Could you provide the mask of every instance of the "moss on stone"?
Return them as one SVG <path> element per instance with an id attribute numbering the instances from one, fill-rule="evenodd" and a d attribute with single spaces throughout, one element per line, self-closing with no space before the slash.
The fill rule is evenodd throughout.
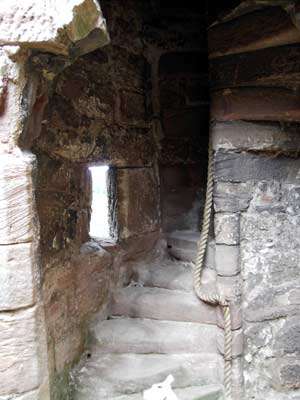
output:
<path id="1" fill-rule="evenodd" d="M 50 396 L 51 400 L 72 400 L 73 398 L 73 388 L 70 381 L 70 370 L 69 368 L 65 368 L 60 374 L 55 374 L 52 378 L 50 384 Z"/>

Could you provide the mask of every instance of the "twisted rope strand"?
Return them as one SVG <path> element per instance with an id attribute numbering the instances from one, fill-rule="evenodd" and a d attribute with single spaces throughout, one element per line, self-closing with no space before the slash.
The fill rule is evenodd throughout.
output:
<path id="1" fill-rule="evenodd" d="M 213 184 L 214 166 L 213 151 L 211 145 L 209 145 L 207 183 L 206 195 L 201 232 L 201 236 L 198 245 L 194 269 L 194 289 L 199 299 L 205 302 L 216 306 L 221 305 L 224 318 L 224 358 L 225 362 L 224 367 L 224 378 L 225 400 L 231 400 L 232 376 L 232 342 L 231 319 L 230 305 L 224 296 L 219 293 L 204 293 L 201 282 L 202 272 L 207 245 L 212 211 L 213 197 Z"/>

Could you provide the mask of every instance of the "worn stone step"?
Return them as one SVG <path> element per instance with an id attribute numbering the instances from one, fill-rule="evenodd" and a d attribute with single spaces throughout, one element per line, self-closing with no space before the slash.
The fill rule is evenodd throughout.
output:
<path id="1" fill-rule="evenodd" d="M 74 400 L 94 400 L 111 399 L 118 396 L 128 394 L 140 393 L 144 390 L 149 388 L 155 383 L 161 382 L 171 373 L 175 379 L 172 388 L 185 388 L 191 386 L 199 386 L 211 384 L 219 384 L 222 382 L 223 370 L 223 361 L 221 356 L 208 353 L 202 354 L 178 354 L 174 355 L 158 354 L 104 354 L 100 352 L 92 351 L 90 357 L 85 361 L 83 365 L 79 366 L 73 371 L 74 393 Z"/>
<path id="2" fill-rule="evenodd" d="M 217 325 L 217 308 L 201 301 L 197 297 L 193 292 L 189 293 L 185 292 L 158 288 L 130 286 L 122 289 L 115 292 L 111 309 L 111 314 L 117 316 L 122 316 L 138 318 L 142 318 L 188 322 L 194 322 Z"/>
<path id="3" fill-rule="evenodd" d="M 168 249 L 169 253 L 178 259 L 184 261 L 191 262 L 195 261 L 198 244 L 200 237 L 200 232 L 196 232 L 184 230 L 182 231 L 174 231 L 167 234 L 167 241 Z M 204 264 L 206 267 L 214 269 L 214 261 L 215 243 L 213 239 L 209 238 L 207 250 L 205 259 Z"/>
<path id="4" fill-rule="evenodd" d="M 119 318 L 104 321 L 100 321 L 91 327 L 91 334 L 93 342 L 98 347 L 100 351 L 108 353 L 176 353 L 218 353 L 217 342 L 218 328 L 213 325 L 207 325 L 190 322 L 164 321 L 148 319 Z"/>
<path id="5" fill-rule="evenodd" d="M 136 265 L 133 271 L 133 280 L 145 286 L 164 288 L 172 290 L 180 290 L 189 292 L 193 292 L 193 263 L 189 262 L 176 261 L 168 259 L 160 260 L 154 263 L 148 263 Z M 202 274 L 202 279 L 203 285 L 210 285 L 212 290 L 215 290 L 216 280 L 216 272 L 213 270 L 208 268 L 204 268 Z"/>
<path id="6" fill-rule="evenodd" d="M 174 391 L 177 396 L 179 400 L 223 400 L 223 387 L 219 385 L 206 385 L 204 386 L 195 386 L 179 389 L 174 389 Z M 139 394 L 127 395 L 115 397 L 111 400 L 143 400 L 143 393 L 137 393 Z"/>

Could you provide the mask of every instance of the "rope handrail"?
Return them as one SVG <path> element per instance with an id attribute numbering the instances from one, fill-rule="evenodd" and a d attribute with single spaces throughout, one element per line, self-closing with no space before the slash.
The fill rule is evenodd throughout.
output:
<path id="1" fill-rule="evenodd" d="M 218 292 L 214 293 L 207 293 L 203 291 L 201 282 L 204 259 L 207 247 L 212 211 L 213 199 L 214 177 L 214 156 L 211 144 L 209 143 L 208 158 L 207 185 L 205 202 L 200 239 L 198 243 L 194 269 L 194 289 L 199 299 L 205 302 L 216 306 L 220 305 L 222 309 L 224 318 L 224 378 L 225 400 L 231 400 L 232 392 L 232 342 L 231 319 L 230 305 L 225 296 Z"/>

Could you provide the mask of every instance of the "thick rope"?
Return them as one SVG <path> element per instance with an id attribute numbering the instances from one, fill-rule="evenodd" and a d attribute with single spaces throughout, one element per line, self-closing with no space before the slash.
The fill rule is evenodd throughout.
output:
<path id="1" fill-rule="evenodd" d="M 213 197 L 213 186 L 214 164 L 213 151 L 210 144 L 209 146 L 209 152 L 207 182 L 206 196 L 203 217 L 202 227 L 200 241 L 199 239 L 195 262 L 194 273 L 194 289 L 199 299 L 205 302 L 216 306 L 220 305 L 222 308 L 224 319 L 224 359 L 225 363 L 224 368 L 224 378 L 225 400 L 231 400 L 232 374 L 232 342 L 231 319 L 230 306 L 226 298 L 219 293 L 207 293 L 202 290 L 201 278 L 205 255 L 207 247 L 212 211 Z"/>

